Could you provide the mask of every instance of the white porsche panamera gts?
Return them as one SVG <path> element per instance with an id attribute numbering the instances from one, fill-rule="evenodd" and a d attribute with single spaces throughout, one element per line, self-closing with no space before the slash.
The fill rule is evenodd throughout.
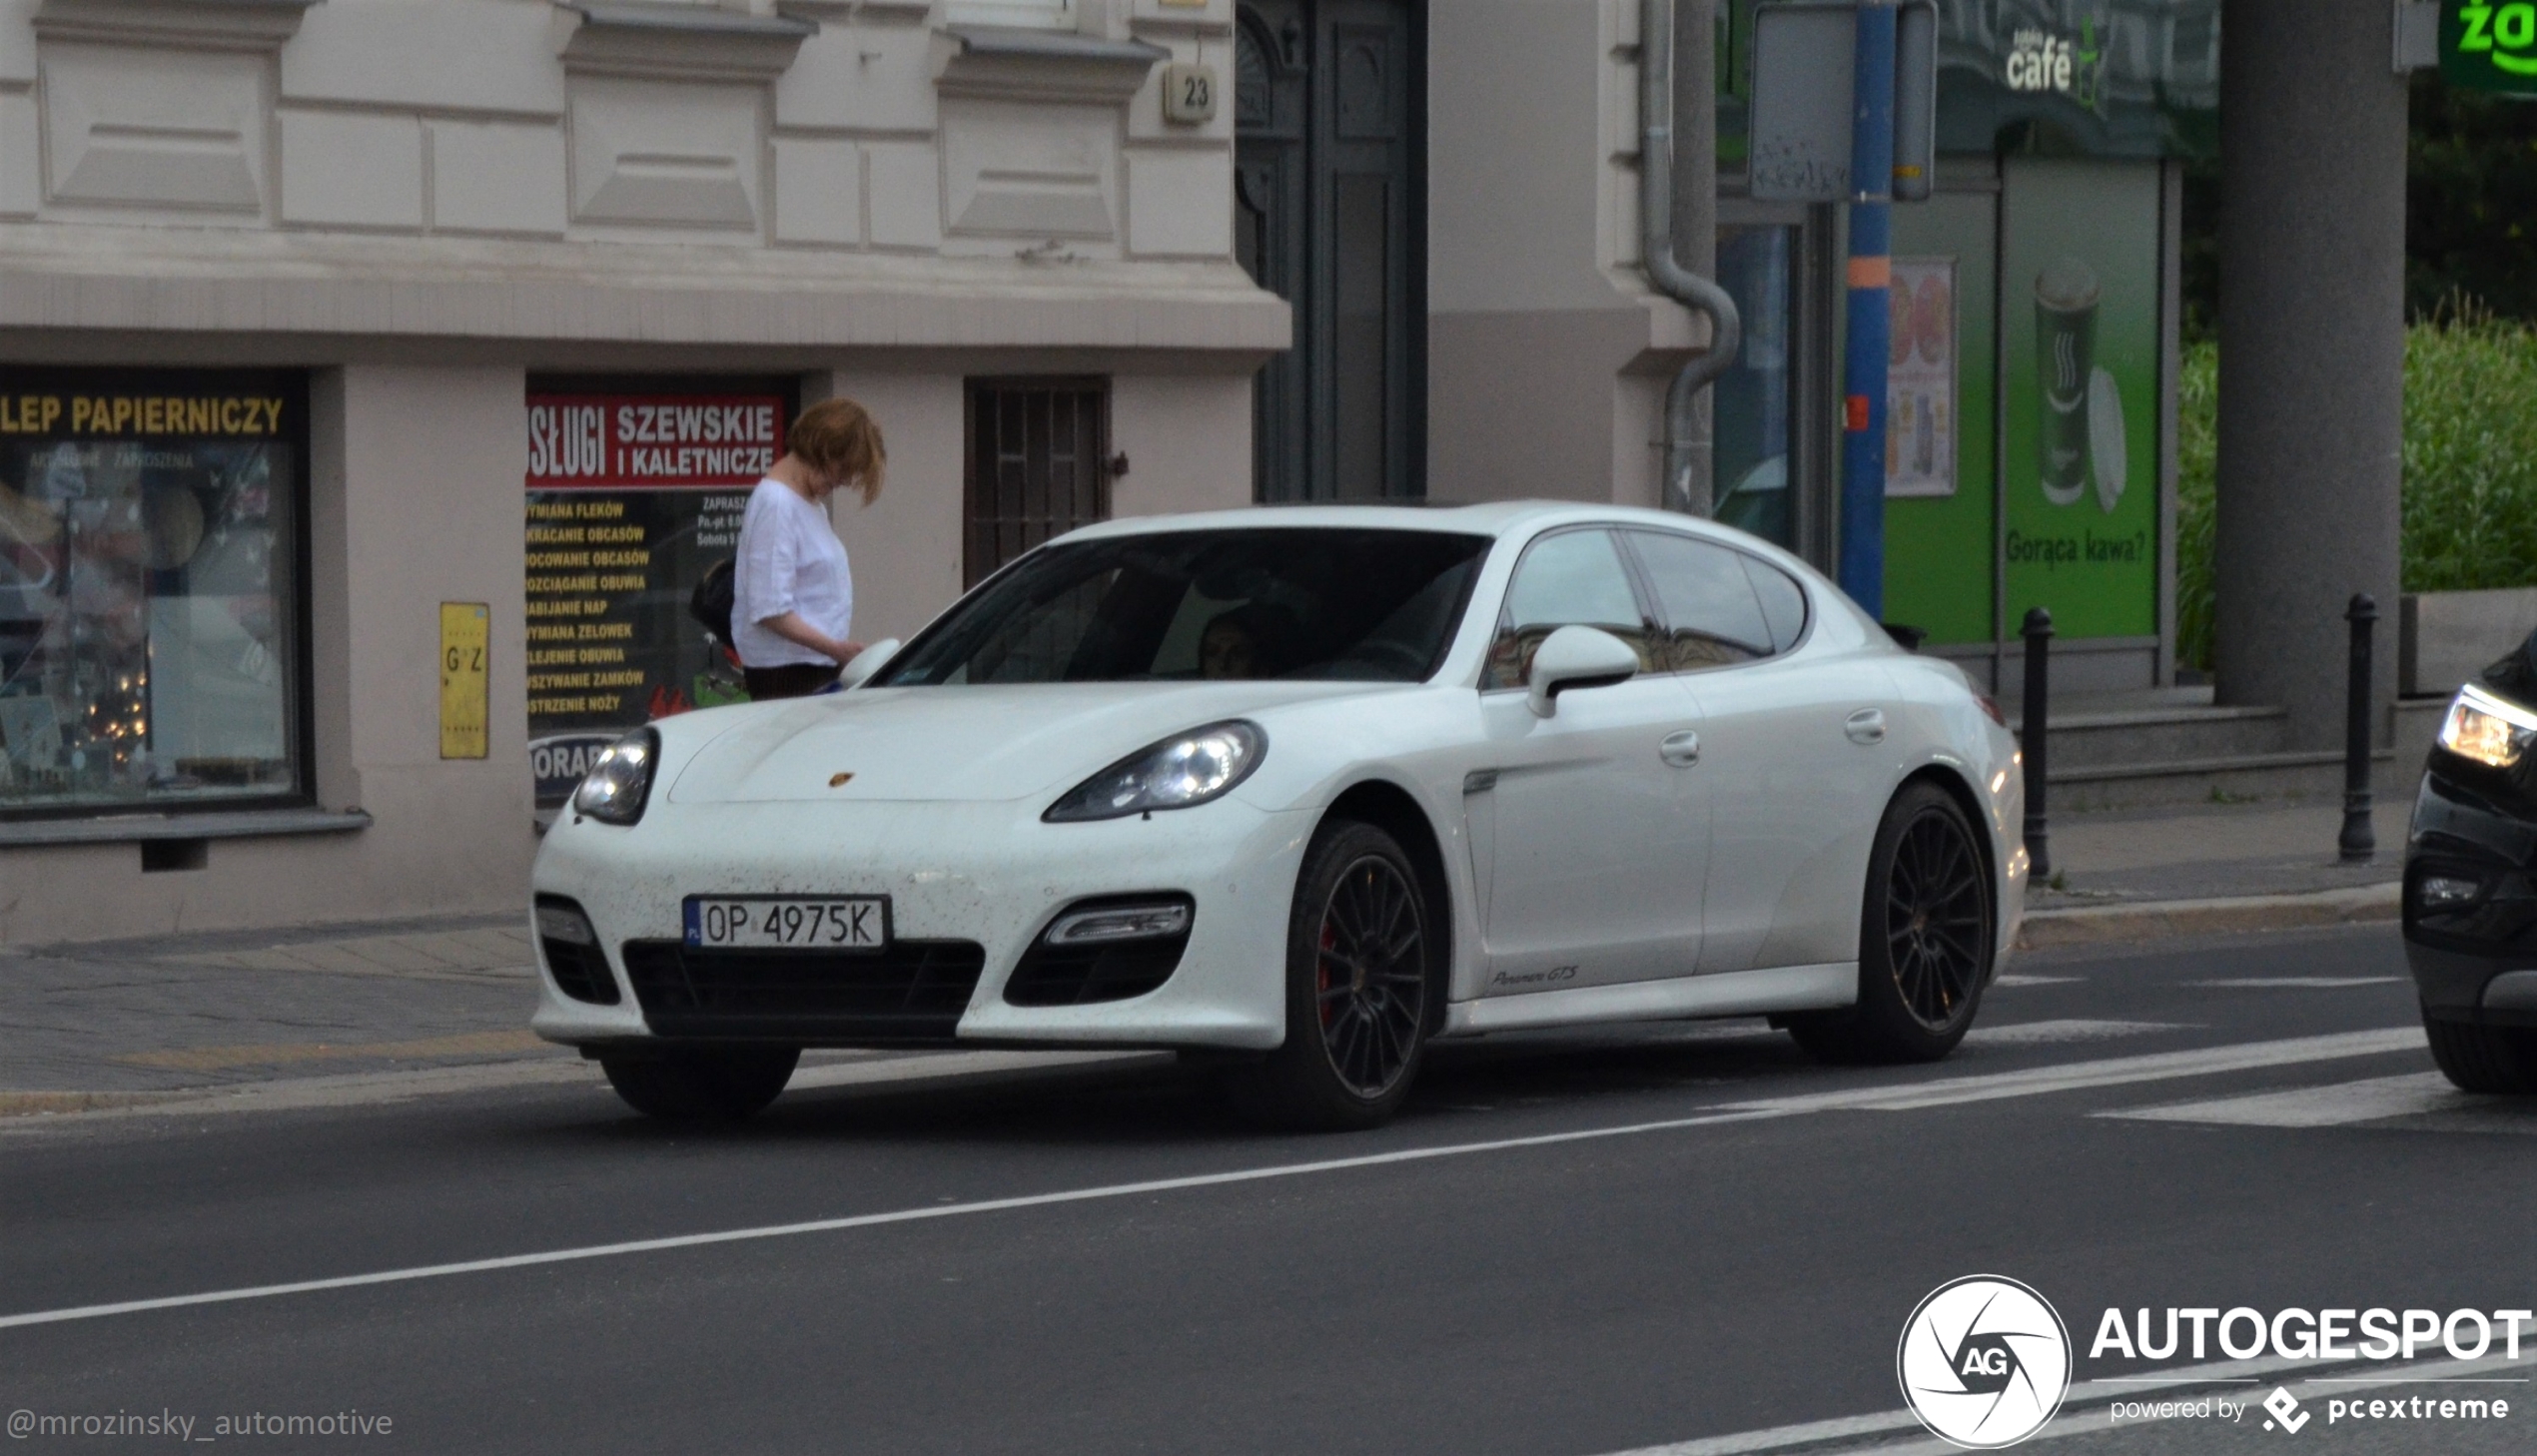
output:
<path id="1" fill-rule="evenodd" d="M 1527 502 L 1444 508 L 1292 506 L 1109 522 L 1048 542 L 983 582 L 902 648 L 880 644 L 849 666 L 844 693 L 688 713 L 641 728 L 608 751 L 547 837 L 533 871 L 543 1036 L 594 1056 L 628 1103 L 662 1117 L 741 1117 L 772 1101 L 807 1047 L 1163 1048 L 1208 1055 L 1246 1107 L 1286 1125 L 1369 1126 L 1399 1107 L 1431 1042 L 1508 1030 L 1618 1021 L 1767 1015 L 1818 1057 L 1931 1061 L 1961 1041 L 2015 932 L 2027 879 L 2016 743 L 1955 666 L 1904 652 L 1836 587 L 1784 552 L 1728 528 L 1658 512 Z"/>

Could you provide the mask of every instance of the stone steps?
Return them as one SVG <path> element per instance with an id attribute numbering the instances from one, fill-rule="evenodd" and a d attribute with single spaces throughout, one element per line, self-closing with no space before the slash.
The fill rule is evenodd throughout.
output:
<path id="1" fill-rule="evenodd" d="M 2162 807 L 2245 799 L 2313 799 L 2339 796 L 2343 790 L 2342 751 L 2286 749 L 2289 727 L 2285 710 L 2275 707 L 2215 706 L 2206 687 L 2140 693 L 2071 696 L 2056 703 L 2050 719 L 2049 813 Z M 2423 730 L 2400 708 L 2396 744 L 2372 754 L 2373 791 L 2410 795 L 2437 718 Z"/>

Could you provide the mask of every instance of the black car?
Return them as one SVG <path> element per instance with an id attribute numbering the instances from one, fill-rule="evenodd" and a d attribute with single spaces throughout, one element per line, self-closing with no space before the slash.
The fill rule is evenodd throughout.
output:
<path id="1" fill-rule="evenodd" d="M 2482 1092 L 2537 1093 L 2537 633 L 2462 689 L 2451 705 L 2428 760 L 2409 831 L 2402 909 L 2403 933 L 2432 1053 L 2442 1072 L 2463 1091 Z"/>

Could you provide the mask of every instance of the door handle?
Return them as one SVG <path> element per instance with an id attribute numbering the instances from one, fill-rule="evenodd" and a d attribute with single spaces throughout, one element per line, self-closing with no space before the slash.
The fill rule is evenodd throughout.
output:
<path id="1" fill-rule="evenodd" d="M 1868 708 L 1852 713 L 1845 723 L 1845 733 L 1853 742 L 1863 745 L 1872 745 L 1882 742 L 1886 732 L 1885 716 L 1880 709 Z"/>
<path id="2" fill-rule="evenodd" d="M 1660 743 L 1660 756 L 1667 764 L 1677 767 L 1689 767 L 1698 764 L 1700 748 L 1698 734 L 1691 730 L 1682 730 L 1668 736 Z"/>

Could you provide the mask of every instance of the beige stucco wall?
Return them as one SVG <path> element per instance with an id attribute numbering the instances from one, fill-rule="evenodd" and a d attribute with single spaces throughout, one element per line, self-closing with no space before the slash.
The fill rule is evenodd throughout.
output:
<path id="1" fill-rule="evenodd" d="M 1706 343 L 1706 322 L 1651 291 L 1638 267 L 1639 0 L 1457 0 L 1430 10 L 1429 495 L 1444 501 L 1536 496 L 1652 505 L 1657 497 L 1662 393 L 1669 375 Z"/>
<path id="2" fill-rule="evenodd" d="M 1115 444 L 1135 462 L 1115 491 L 1120 513 L 1243 504 L 1250 494 L 1250 370 L 1288 341 L 1286 306 L 1253 286 L 1232 259 L 1233 106 L 1201 126 L 1162 117 L 1161 62 L 1204 61 L 1231 84 L 1233 1 L 1083 0 L 1055 9 L 1065 30 L 1110 49 L 1092 59 L 988 53 L 961 32 L 987 12 L 966 0 L 696 0 L 695 18 L 808 16 L 816 31 L 776 42 L 729 25 L 669 41 L 539 0 L 331 0 L 323 6 L 208 6 L 189 0 L 0 0 L 0 363 L 212 367 L 250 364 L 312 370 L 312 759 L 320 807 L 369 813 L 372 828 L 317 837 L 212 840 L 205 869 L 143 875 L 135 843 L 0 847 L 0 943 L 519 908 L 534 844 L 525 749 L 523 391 L 531 372 L 801 374 L 806 399 L 847 392 L 874 408 L 892 446 L 889 487 L 869 509 L 841 501 L 834 517 L 856 569 L 858 638 L 910 635 L 961 590 L 965 377 L 1039 372 L 1112 376 Z M 445 599 L 492 607 L 491 756 L 480 762 L 437 758 L 436 605 Z"/>

